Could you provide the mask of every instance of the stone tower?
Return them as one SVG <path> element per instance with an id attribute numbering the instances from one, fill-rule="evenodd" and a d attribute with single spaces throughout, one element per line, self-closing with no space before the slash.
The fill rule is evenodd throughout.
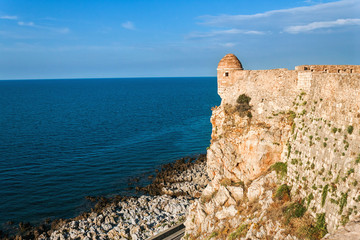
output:
<path id="1" fill-rule="evenodd" d="M 232 85 L 236 80 L 236 71 L 243 70 L 242 64 L 241 63 L 237 57 L 233 54 L 226 54 L 220 61 L 217 68 L 218 93 L 221 96 L 224 91 L 227 87 Z"/>

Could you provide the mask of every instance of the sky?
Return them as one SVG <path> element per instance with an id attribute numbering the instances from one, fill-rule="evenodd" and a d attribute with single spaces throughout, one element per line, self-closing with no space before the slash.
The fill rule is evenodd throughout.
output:
<path id="1" fill-rule="evenodd" d="M 274 1 L 260 0 L 123 0 L 0 0 L 0 79 L 110 78 L 141 77 L 216 76 L 216 67 L 221 58 L 228 53 L 234 53 L 242 63 L 245 69 L 262 69 L 283 68 L 294 69 L 296 65 L 311 64 L 360 64 L 360 0 L 278 0 Z"/>

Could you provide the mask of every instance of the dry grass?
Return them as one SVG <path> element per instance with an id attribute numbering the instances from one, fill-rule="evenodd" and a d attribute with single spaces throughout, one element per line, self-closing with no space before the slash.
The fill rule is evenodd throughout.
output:
<path id="1" fill-rule="evenodd" d="M 310 214 L 306 213 L 301 217 L 290 217 L 286 216 L 285 212 L 293 203 L 287 201 L 281 200 L 277 200 L 268 208 L 266 216 L 269 219 L 280 222 L 284 230 L 284 234 L 290 234 L 297 237 L 301 239 L 316 240 L 320 239 L 327 233 L 326 228 L 326 224 L 320 216 L 318 216 L 318 220 L 316 222 Z"/>
<path id="2" fill-rule="evenodd" d="M 228 178 L 223 178 L 220 182 L 221 185 L 224 186 L 228 186 L 232 184 L 232 181 Z"/>
<path id="3" fill-rule="evenodd" d="M 202 195 L 200 199 L 201 203 L 204 203 L 202 204 L 210 202 L 213 197 L 217 194 L 218 190 L 216 190 L 210 195 Z"/>

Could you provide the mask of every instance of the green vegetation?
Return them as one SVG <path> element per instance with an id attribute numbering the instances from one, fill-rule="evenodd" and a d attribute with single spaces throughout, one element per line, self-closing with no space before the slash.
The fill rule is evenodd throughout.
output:
<path id="1" fill-rule="evenodd" d="M 204 204 L 205 203 L 210 202 L 211 199 L 217 194 L 218 190 L 216 190 L 210 195 L 206 195 L 208 196 L 202 195 L 201 197 L 201 199 L 200 197 L 202 203 Z"/>
<path id="2" fill-rule="evenodd" d="M 245 94 L 242 94 L 238 97 L 237 102 L 239 104 L 249 104 L 251 100 L 251 98 Z"/>
<path id="3" fill-rule="evenodd" d="M 236 232 L 231 233 L 228 237 L 228 240 L 233 240 L 237 239 L 241 237 L 245 237 L 247 233 L 248 226 L 247 224 L 243 224 L 239 226 L 235 231 Z"/>
<path id="4" fill-rule="evenodd" d="M 325 205 L 327 194 L 328 194 L 329 184 L 328 184 L 323 188 L 322 195 L 321 206 L 323 207 Z"/>
<path id="5" fill-rule="evenodd" d="M 358 164 L 360 163 L 360 153 L 355 160 L 355 163 Z"/>
<path id="6" fill-rule="evenodd" d="M 309 207 L 310 203 L 314 198 L 313 194 L 311 193 L 307 198 L 307 209 Z"/>
<path id="7" fill-rule="evenodd" d="M 228 186 L 232 184 L 232 181 L 228 178 L 223 178 L 220 182 L 221 185 L 224 186 Z"/>
<path id="8" fill-rule="evenodd" d="M 291 164 L 295 165 L 299 163 L 297 162 L 300 160 L 296 159 L 292 159 L 291 162 Z"/>
<path id="9" fill-rule="evenodd" d="M 323 142 L 323 147 L 326 147 L 327 145 L 327 143 L 325 142 Z"/>
<path id="10" fill-rule="evenodd" d="M 276 191 L 274 196 L 276 199 L 283 200 L 288 200 L 292 199 L 290 197 L 290 189 L 286 184 L 282 184 L 284 185 L 279 186 Z"/>
<path id="11" fill-rule="evenodd" d="M 291 147 L 290 143 L 287 143 L 287 147 L 288 153 L 287 154 L 287 158 L 289 158 L 291 153 Z"/>
<path id="12" fill-rule="evenodd" d="M 328 233 L 326 224 L 325 219 L 325 213 L 321 213 L 323 214 L 317 214 L 316 223 L 310 223 L 309 225 L 305 225 L 300 228 L 299 233 L 301 239 L 303 239 L 316 240 L 321 239 Z"/>
<path id="13" fill-rule="evenodd" d="M 238 98 L 237 101 L 238 105 L 236 107 L 237 111 L 239 111 L 241 115 L 246 116 L 250 118 L 252 118 L 252 115 L 250 111 L 251 110 L 251 106 L 249 104 L 251 100 L 251 98 L 245 94 L 241 94 Z"/>
<path id="14" fill-rule="evenodd" d="M 292 203 L 284 209 L 285 219 L 285 223 L 288 224 L 292 218 L 298 218 L 302 217 L 305 213 L 307 209 L 306 208 L 303 204 L 302 202 L 296 202 Z"/>
<path id="15" fill-rule="evenodd" d="M 347 173 L 347 178 L 350 174 L 354 173 L 354 168 L 352 168 L 348 170 Z"/>
<path id="16" fill-rule="evenodd" d="M 294 124 L 293 122 L 291 128 L 291 133 L 294 134 L 296 126 L 295 122 Z"/>
<path id="17" fill-rule="evenodd" d="M 296 113 L 294 111 L 290 110 L 291 111 L 288 111 L 287 115 L 288 113 L 288 120 L 291 122 L 293 122 L 296 117 Z"/>
<path id="18" fill-rule="evenodd" d="M 218 236 L 218 232 L 212 232 L 212 234 L 207 238 L 208 240 L 212 238 L 214 238 Z"/>
<path id="19" fill-rule="evenodd" d="M 343 209 L 347 204 L 348 193 L 347 192 L 345 193 L 341 193 L 341 197 L 339 201 L 339 208 L 340 206 L 339 214 L 342 214 L 343 210 Z"/>
<path id="20" fill-rule="evenodd" d="M 335 126 L 333 129 L 332 127 L 332 132 L 335 134 L 338 130 Z"/>
<path id="21" fill-rule="evenodd" d="M 282 162 L 278 162 L 274 164 L 270 167 L 271 170 L 276 172 L 278 177 L 279 177 L 279 175 L 282 180 L 287 174 L 287 163 Z"/>

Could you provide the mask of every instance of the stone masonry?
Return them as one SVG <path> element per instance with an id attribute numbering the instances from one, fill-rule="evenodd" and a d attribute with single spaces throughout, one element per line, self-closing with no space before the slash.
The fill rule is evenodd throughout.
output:
<path id="1" fill-rule="evenodd" d="M 320 215 L 324 216 L 328 232 L 333 233 L 344 225 L 360 217 L 360 65 L 309 65 L 299 66 L 292 70 L 283 69 L 263 70 L 243 70 L 241 63 L 234 54 L 228 54 L 220 62 L 218 68 L 218 93 L 222 99 L 221 105 L 214 108 L 211 120 L 213 126 L 211 144 L 207 152 L 207 170 L 211 181 L 203 193 L 201 199 L 196 201 L 191 207 L 185 224 L 187 239 L 209 239 L 214 235 L 218 239 L 231 239 L 231 236 L 245 236 L 251 239 L 262 239 L 267 234 L 275 239 L 294 239 L 290 235 L 281 237 L 282 231 L 280 227 L 270 228 L 267 224 L 260 235 L 258 224 L 251 219 L 264 219 L 266 210 L 271 204 L 271 190 L 267 191 L 272 182 L 279 184 L 287 184 L 291 189 L 291 194 L 296 201 L 302 201 L 306 203 L 307 214 L 315 219 Z M 275 162 L 283 162 L 287 167 L 287 175 L 280 179 L 273 179 L 268 170 Z M 245 114 L 239 112 L 238 97 L 244 94 L 250 98 L 250 110 Z M 261 203 L 260 210 L 251 213 L 251 217 L 244 214 L 253 202 Z"/>

